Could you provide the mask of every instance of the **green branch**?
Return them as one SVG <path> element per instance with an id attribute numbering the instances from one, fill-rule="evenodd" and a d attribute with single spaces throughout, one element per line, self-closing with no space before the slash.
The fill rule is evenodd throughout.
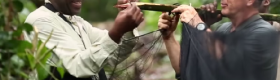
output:
<path id="1" fill-rule="evenodd" d="M 162 4 L 152 3 L 136 2 L 135 2 L 138 7 L 142 10 L 156 11 L 165 12 L 169 12 L 173 10 L 173 9 L 177 7 L 176 5 Z M 260 14 L 263 18 L 264 20 L 271 21 L 280 21 L 280 14 L 274 14 L 264 13 L 260 13 Z M 203 11 L 199 8 L 194 8 L 198 11 L 196 12 L 200 12 Z M 218 10 L 217 13 L 221 13 L 221 10 Z"/>

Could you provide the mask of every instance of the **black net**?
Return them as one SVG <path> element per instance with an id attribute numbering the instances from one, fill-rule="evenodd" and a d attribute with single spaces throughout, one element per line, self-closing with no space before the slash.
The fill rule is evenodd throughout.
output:
<path id="1" fill-rule="evenodd" d="M 217 52 L 219 51 L 217 50 L 221 50 L 221 47 L 215 47 L 214 41 L 215 41 L 213 36 L 211 37 L 210 38 L 211 34 L 203 31 L 199 31 L 193 28 L 193 27 L 186 23 L 183 23 L 182 32 L 181 52 L 181 62 L 180 64 L 181 80 L 213 80 L 210 78 L 215 71 L 207 71 L 210 70 L 215 70 L 213 65 L 215 65 L 215 63 L 212 63 L 220 56 Z M 201 74 L 205 74 L 209 75 L 208 77 L 199 75 Z M 205 78 L 209 78 L 210 79 L 205 79 Z"/>
<path id="2" fill-rule="evenodd" d="M 277 71 L 278 51 L 278 41 L 279 39 L 277 33 L 271 25 L 256 15 L 249 19 L 232 31 L 231 23 L 225 23 L 215 31 L 209 32 L 205 31 L 201 31 L 191 26 L 187 23 L 183 23 L 182 32 L 181 52 L 180 73 L 180 79 L 183 80 L 275 80 Z"/>
<path id="3" fill-rule="evenodd" d="M 109 70 L 108 69 L 109 80 L 142 80 L 143 76 L 142 76 L 149 68 L 153 66 L 153 64 L 155 61 L 155 54 L 157 54 L 162 48 L 161 49 L 163 42 L 162 44 L 162 39 L 161 35 L 160 30 L 156 30 L 145 34 L 143 34 L 134 38 L 130 38 L 125 40 L 122 40 L 123 43 L 134 41 L 136 41 L 136 44 L 131 53 L 133 54 L 127 59 L 123 61 L 115 62 L 114 67 Z M 120 52 L 121 48 L 116 49 L 120 51 L 116 51 L 118 52 Z M 119 56 L 121 56 L 120 54 Z"/>

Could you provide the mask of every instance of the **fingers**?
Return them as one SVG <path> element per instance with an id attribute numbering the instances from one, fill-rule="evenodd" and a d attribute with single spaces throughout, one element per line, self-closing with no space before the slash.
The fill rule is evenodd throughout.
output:
<path id="1" fill-rule="evenodd" d="M 202 5 L 201 8 L 202 10 L 206 10 L 206 5 Z"/>
<path id="2" fill-rule="evenodd" d="M 140 0 L 131 0 L 131 2 L 138 2 Z"/>
<path id="3" fill-rule="evenodd" d="M 140 9 L 138 9 L 138 10 L 135 16 L 136 16 L 136 23 L 140 23 L 139 24 L 144 20 L 144 18 L 143 14 Z"/>
<path id="4" fill-rule="evenodd" d="M 210 10 L 213 14 L 216 10 L 215 7 L 213 3 L 212 3 L 208 6 L 210 7 Z"/>
<path id="5" fill-rule="evenodd" d="M 215 3 L 205 4 L 207 5 L 202 5 L 201 8 L 203 10 L 205 10 L 212 13 L 216 13 L 215 12 L 217 9 L 217 2 L 213 2 Z"/>
<path id="6" fill-rule="evenodd" d="M 169 21 L 165 20 L 159 20 L 158 27 L 159 25 L 159 29 L 168 29 L 171 23 Z"/>
<path id="7" fill-rule="evenodd" d="M 163 12 L 160 16 L 159 22 L 158 23 L 159 29 L 168 29 L 171 24 L 172 19 L 167 13 Z"/>
<path id="8" fill-rule="evenodd" d="M 174 13 L 179 13 L 188 12 L 194 14 L 192 13 L 197 13 L 195 9 L 193 7 L 186 5 L 182 5 L 178 7 L 171 11 Z"/>
<path id="9" fill-rule="evenodd" d="M 219 13 L 217 17 L 220 18 L 223 16 L 220 14 Z"/>
<path id="10" fill-rule="evenodd" d="M 130 6 L 127 10 L 128 14 L 130 14 L 132 18 L 135 22 L 136 24 L 140 24 L 144 19 L 143 14 L 138 6 L 134 3 L 128 3 L 131 4 L 131 8 Z"/>
<path id="11" fill-rule="evenodd" d="M 143 13 L 142 13 L 140 8 L 134 3 L 132 3 L 132 7 L 133 6 L 135 11 L 132 12 L 133 13 L 134 12 L 134 16 L 133 14 L 135 21 L 136 19 L 136 23 L 140 24 L 144 19 L 143 17 Z"/>
<path id="12" fill-rule="evenodd" d="M 171 11 L 174 13 L 181 13 L 187 10 L 189 10 L 187 9 L 191 6 L 186 5 L 182 5 L 178 7 Z"/>
<path id="13" fill-rule="evenodd" d="M 133 12 L 135 12 L 137 8 L 136 4 L 132 3 L 127 3 L 129 4 L 130 4 L 130 5 L 129 9 Z"/>
<path id="14" fill-rule="evenodd" d="M 169 20 L 161 19 L 158 21 L 161 23 L 170 25 L 171 23 Z"/>
<path id="15" fill-rule="evenodd" d="M 118 0 L 117 4 L 120 5 L 118 4 L 123 4 L 127 3 L 128 0 Z"/>
<path id="16" fill-rule="evenodd" d="M 178 22 L 179 22 L 180 16 L 181 15 L 177 14 L 173 17 L 172 24 L 172 26 L 177 26 Z"/>
<path id="17" fill-rule="evenodd" d="M 214 1 L 213 3 L 216 8 L 217 6 L 217 1 L 215 0 Z"/>
<path id="18" fill-rule="evenodd" d="M 172 18 L 167 14 L 169 13 L 163 12 L 160 16 L 160 18 L 168 20 L 170 20 L 171 22 Z"/>

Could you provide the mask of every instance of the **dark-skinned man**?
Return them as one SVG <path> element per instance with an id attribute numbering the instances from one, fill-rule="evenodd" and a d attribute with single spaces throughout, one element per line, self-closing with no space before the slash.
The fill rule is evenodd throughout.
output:
<path id="1" fill-rule="evenodd" d="M 278 51 L 279 41 L 278 37 L 278 33 L 276 29 L 270 24 L 266 21 L 263 20 L 259 14 L 258 8 L 261 6 L 262 0 L 221 0 L 222 14 L 229 18 L 231 22 L 225 23 L 215 31 L 206 30 L 205 26 L 210 26 L 221 19 L 217 13 L 215 18 L 209 19 L 204 19 L 200 17 L 194 8 L 190 6 L 186 5 L 182 5 L 178 7 L 171 12 L 181 13 L 179 17 L 180 17 L 181 22 L 187 23 L 192 27 L 191 32 L 200 34 L 205 33 L 210 35 L 215 36 L 216 43 L 222 44 L 223 46 L 218 47 L 214 55 L 210 54 L 199 54 L 199 52 L 197 57 L 192 56 L 184 57 L 189 59 L 187 66 L 185 70 L 188 70 L 185 75 L 180 75 L 181 71 L 180 64 L 180 49 L 180 45 L 175 39 L 173 33 L 177 26 L 178 18 L 171 18 L 167 13 L 163 13 L 160 17 L 158 25 L 159 25 L 159 28 L 168 30 L 164 32 L 164 40 L 172 66 L 177 74 L 177 79 L 192 80 L 276 80 L 277 69 Z M 204 5 L 202 8 L 207 11 L 215 13 L 216 6 L 211 5 Z M 217 47 L 214 45 L 206 45 L 212 48 Z M 214 9 L 209 9 L 210 6 Z M 202 37 L 204 35 L 199 35 Z M 197 62 L 190 62 L 195 61 Z"/>
<path id="2" fill-rule="evenodd" d="M 37 9 L 28 15 L 26 22 L 32 24 L 38 31 L 38 35 L 39 39 L 45 42 L 50 34 L 52 33 L 51 39 L 47 42 L 46 46 L 49 48 L 56 46 L 53 52 L 51 59 L 48 60 L 48 64 L 52 66 L 50 71 L 60 80 L 107 80 L 104 70 L 102 68 L 109 63 L 115 64 L 116 62 L 120 62 L 127 58 L 130 54 L 138 39 L 132 41 L 122 42 L 123 39 L 131 38 L 137 36 L 137 31 L 134 29 L 144 20 L 143 15 L 140 9 L 134 4 L 129 5 L 126 9 L 122 9 L 118 14 L 115 20 L 113 28 L 109 31 L 96 28 L 82 18 L 76 15 L 80 13 L 83 0 L 45 0 L 45 5 Z M 55 66 L 61 60 L 66 72 L 63 78 L 61 78 Z M 34 33 L 30 35 L 25 34 L 25 38 L 29 41 L 28 37 L 34 38 Z M 128 2 L 128 0 L 120 0 L 119 3 L 123 3 Z M 44 80 L 55 80 L 50 76 Z"/>

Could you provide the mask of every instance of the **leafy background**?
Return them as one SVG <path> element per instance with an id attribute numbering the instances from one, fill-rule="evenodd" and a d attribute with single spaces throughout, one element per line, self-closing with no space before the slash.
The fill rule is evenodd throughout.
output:
<path id="1" fill-rule="evenodd" d="M 29 32 L 34 30 L 31 25 L 23 23 L 27 15 L 43 4 L 43 0 L 0 0 L 0 62 L 0 80 L 26 80 L 29 74 L 35 71 L 39 73 L 38 77 L 42 80 L 47 74 L 49 66 L 45 64 L 46 60 L 50 55 L 50 50 L 44 47 L 45 44 L 40 41 L 27 42 L 27 41 L 20 39 L 23 30 Z M 110 29 L 118 12 L 118 10 L 112 6 L 116 5 L 117 0 L 83 0 L 83 6 L 82 11 L 80 15 L 86 20 L 90 22 L 94 27 L 98 27 L 102 29 Z M 153 63 L 151 68 L 147 71 L 141 74 L 135 76 L 140 76 L 144 80 L 149 80 L 154 79 L 159 80 L 170 80 L 174 79 L 175 74 L 172 68 L 169 60 L 166 53 L 164 46 L 158 47 L 161 51 L 155 54 L 153 58 L 157 61 Z M 144 11 L 145 20 L 138 28 L 141 34 L 143 34 L 152 31 L 157 30 L 157 22 L 161 13 L 162 12 Z M 140 0 L 140 2 L 147 2 L 169 4 L 177 3 L 186 4 L 190 4 L 195 7 L 199 7 L 203 4 L 213 2 L 213 0 Z M 280 14 L 280 0 L 271 0 L 271 4 L 270 13 Z M 176 37 L 179 42 L 181 31 L 180 24 L 176 31 Z M 213 27 L 213 30 L 222 23 L 230 20 L 225 18 L 221 21 L 216 23 Z M 137 53 L 133 53 L 130 57 L 138 57 Z M 60 69 L 61 74 L 63 74 L 63 69 Z M 17 29 L 15 30 L 11 30 L 12 27 Z M 154 38 L 152 37 L 146 37 L 149 38 Z M 216 0 L 219 2 L 221 0 Z"/>

